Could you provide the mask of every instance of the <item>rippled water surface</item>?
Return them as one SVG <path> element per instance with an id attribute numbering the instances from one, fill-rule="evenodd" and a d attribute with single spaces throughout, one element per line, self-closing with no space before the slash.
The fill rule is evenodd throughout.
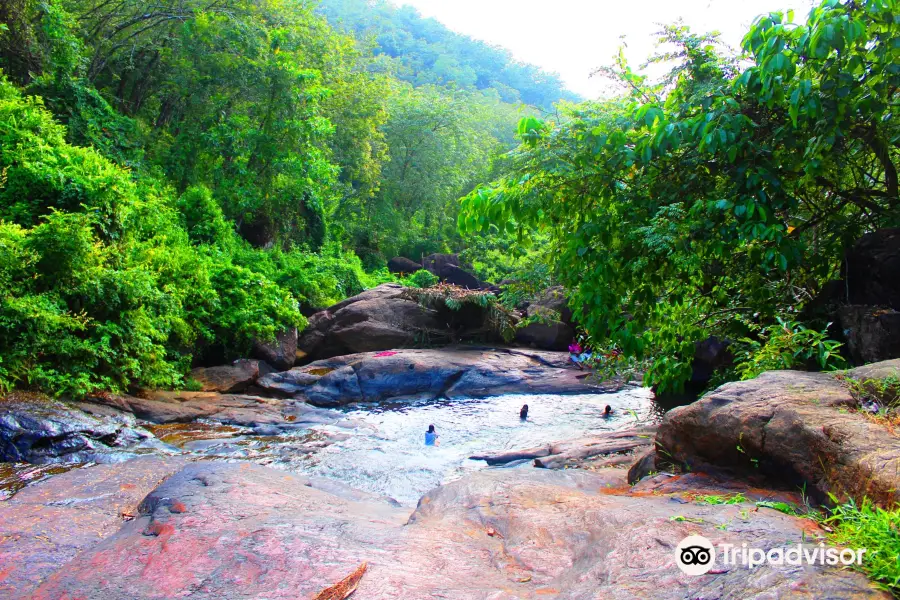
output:
<path id="1" fill-rule="evenodd" d="M 423 494 L 441 484 L 454 480 L 471 471 L 485 468 L 485 462 L 468 460 L 468 456 L 490 452 L 522 449 L 600 432 L 625 428 L 636 423 L 655 420 L 657 412 L 649 389 L 629 388 L 619 393 L 563 396 L 555 395 L 509 395 L 476 400 L 466 400 L 385 406 L 378 408 L 349 410 L 348 415 L 359 424 L 347 437 L 299 461 L 281 467 L 338 480 L 358 489 L 390 497 L 406 505 L 414 505 Z M 440 447 L 424 446 L 424 434 L 430 424 L 434 424 L 440 436 Z M 526 402 L 530 408 L 527 421 L 519 421 L 519 410 Z M 615 412 L 611 418 L 603 418 L 602 413 L 608 403 Z"/>
<path id="2" fill-rule="evenodd" d="M 351 407 L 344 410 L 346 416 L 335 425 L 319 426 L 277 435 L 260 435 L 251 429 L 203 422 L 147 426 L 176 452 L 204 460 L 248 461 L 298 473 L 332 479 L 356 489 L 391 498 L 412 507 L 422 495 L 437 486 L 486 467 L 486 462 L 469 460 L 472 455 L 524 449 L 657 420 L 661 413 L 649 389 L 632 387 L 614 394 L 561 395 L 507 395 L 488 398 Z M 0 502 L 10 497 L 20 489 L 80 465 L 16 465 L 0 463 Z M 424 435 L 429 425 L 434 424 L 441 438 L 439 447 L 424 446 Z M 526 402 L 530 408 L 527 421 L 519 420 L 519 410 Z M 607 403 L 615 410 L 609 419 L 602 416 Z"/>

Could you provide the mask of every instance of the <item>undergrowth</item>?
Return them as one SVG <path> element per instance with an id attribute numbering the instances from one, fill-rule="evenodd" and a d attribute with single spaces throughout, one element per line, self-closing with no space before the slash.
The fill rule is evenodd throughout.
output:
<path id="1" fill-rule="evenodd" d="M 418 288 L 412 287 L 407 290 L 407 296 L 427 308 L 438 308 L 443 306 L 453 311 L 458 311 L 467 305 L 474 305 L 486 311 L 486 325 L 490 333 L 498 336 L 508 343 L 515 337 L 515 330 L 518 319 L 513 311 L 503 306 L 492 292 L 485 290 L 471 290 L 450 284 L 440 283 L 427 288 Z"/>
<path id="2" fill-rule="evenodd" d="M 895 597 L 900 599 L 900 508 L 888 510 L 876 506 L 866 499 L 860 505 L 852 501 L 838 505 L 823 522 L 832 529 L 831 541 L 846 547 L 867 549 L 860 570 Z"/>

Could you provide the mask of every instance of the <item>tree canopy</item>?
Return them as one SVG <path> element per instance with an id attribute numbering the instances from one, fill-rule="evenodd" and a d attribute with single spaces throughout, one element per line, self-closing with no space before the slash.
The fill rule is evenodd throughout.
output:
<path id="1" fill-rule="evenodd" d="M 679 26 L 666 27 L 662 41 L 674 50 L 658 58 L 675 64 L 669 76 L 655 85 L 621 60 L 610 72 L 628 91 L 619 98 L 573 106 L 558 124 L 527 117 L 518 126 L 524 143 L 514 156 L 512 172 L 492 185 L 477 189 L 464 199 L 458 225 L 465 232 L 499 231 L 550 235 L 557 276 L 575 292 L 572 304 L 584 326 L 598 344 L 615 346 L 632 357 L 649 360 L 647 382 L 665 389 L 678 388 L 690 375 L 695 343 L 712 334 L 767 343 L 768 327 L 800 333 L 795 320 L 799 311 L 838 270 L 845 246 L 867 231 L 898 224 L 897 158 L 900 133 L 896 116 L 900 69 L 900 29 L 896 1 L 841 2 L 826 0 L 802 23 L 795 23 L 793 13 L 774 13 L 758 18 L 743 41 L 743 56 L 730 56 L 717 46 L 715 37 L 696 35 Z M 824 365 L 835 358 L 821 336 L 811 336 L 809 354 Z"/>

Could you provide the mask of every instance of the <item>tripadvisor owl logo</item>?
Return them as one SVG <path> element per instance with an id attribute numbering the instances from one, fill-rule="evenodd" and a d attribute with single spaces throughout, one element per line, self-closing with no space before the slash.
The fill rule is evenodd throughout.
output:
<path id="1" fill-rule="evenodd" d="M 704 574 L 711 570 L 715 563 L 716 550 L 714 546 L 707 538 L 697 535 L 692 535 L 683 539 L 678 545 L 675 550 L 676 558 L 676 564 L 685 574 L 694 576 Z"/>
<path id="2" fill-rule="evenodd" d="M 798 543 L 791 546 L 764 548 L 748 547 L 748 543 L 742 543 L 740 547 L 732 543 L 720 544 L 719 549 L 723 566 L 743 565 L 752 570 L 763 565 L 785 565 L 798 566 L 805 563 L 834 566 L 840 565 L 847 566 L 862 564 L 864 555 L 869 551 L 865 548 L 860 549 L 827 547 L 823 541 L 816 546 Z M 716 563 L 717 552 L 715 547 L 707 538 L 697 535 L 691 535 L 680 541 L 675 550 L 676 565 L 687 575 L 696 576 L 708 573 Z"/>

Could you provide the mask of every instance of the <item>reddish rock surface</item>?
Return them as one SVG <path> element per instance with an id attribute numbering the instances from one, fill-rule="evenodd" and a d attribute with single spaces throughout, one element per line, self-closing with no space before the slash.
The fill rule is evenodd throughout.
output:
<path id="1" fill-rule="evenodd" d="M 184 461 L 177 459 L 140 458 L 124 463 L 71 470 L 20 491 L 10 499 L 0 503 L 0 598 L 31 598 L 34 587 L 80 553 L 89 549 L 119 530 L 130 516 L 138 516 L 138 506 L 142 499 L 170 475 L 183 467 Z"/>
<path id="2" fill-rule="evenodd" d="M 610 469 L 589 473 L 581 470 L 505 469 L 484 471 L 429 492 L 407 522 L 408 511 L 365 499 L 351 499 L 312 488 L 307 480 L 260 467 L 207 462 L 188 465 L 146 498 L 139 517 L 58 568 L 31 596 L 37 599 L 82 598 L 308 598 L 347 577 L 365 561 L 369 564 L 355 597 L 365 600 L 408 598 L 493 599 L 536 598 L 745 598 L 749 597 L 836 598 L 886 598 L 857 573 L 824 566 L 761 566 L 750 572 L 746 567 L 724 566 L 698 578 L 685 575 L 675 566 L 675 546 L 687 535 L 700 534 L 717 543 L 729 542 L 767 548 L 813 540 L 820 533 L 812 522 L 748 505 L 709 506 L 691 502 L 659 486 L 651 491 L 633 490 L 624 483 L 624 469 Z M 29 558 L 20 552 L 15 562 L 27 563 Z"/>
<path id="3" fill-rule="evenodd" d="M 900 439 L 886 428 L 851 410 L 857 405 L 846 386 L 830 374 L 772 370 L 752 380 L 726 384 L 690 405 L 670 411 L 658 429 L 657 441 L 667 457 L 701 470 L 704 463 L 763 473 L 795 485 L 804 485 L 820 501 L 826 500 L 829 492 L 842 499 L 850 497 L 860 500 L 864 495 L 887 506 L 900 502 Z M 900 375 L 900 361 L 895 360 L 844 372 L 845 377 L 864 378 Z"/>

